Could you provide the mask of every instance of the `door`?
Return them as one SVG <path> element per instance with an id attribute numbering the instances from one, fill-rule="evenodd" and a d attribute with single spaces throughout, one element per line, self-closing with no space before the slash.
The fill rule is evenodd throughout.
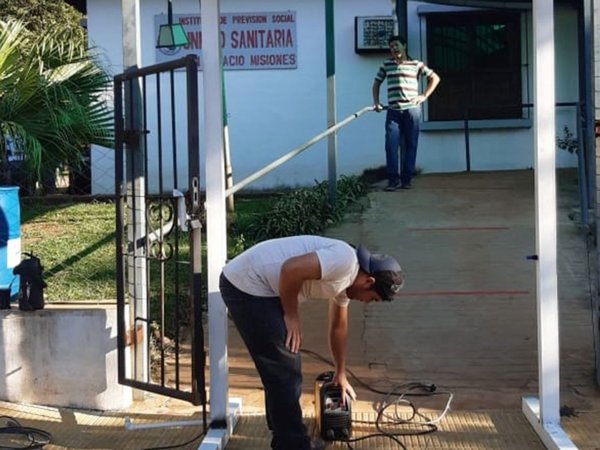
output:
<path id="1" fill-rule="evenodd" d="M 198 66 L 194 55 L 179 60 L 147 67 L 131 69 L 114 77 L 115 144 L 116 240 L 119 376 L 121 384 L 206 406 L 205 379 L 205 350 L 203 328 L 203 312 L 206 299 L 202 279 L 202 215 L 200 194 L 198 87 Z"/>

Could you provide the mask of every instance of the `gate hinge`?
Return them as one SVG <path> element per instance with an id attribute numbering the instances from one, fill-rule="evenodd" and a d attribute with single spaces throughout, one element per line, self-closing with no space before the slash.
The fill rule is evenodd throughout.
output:
<path id="1" fill-rule="evenodd" d="M 149 130 L 131 129 L 127 129 L 123 131 L 123 140 L 126 145 L 134 148 L 139 146 L 140 140 L 140 136 L 143 135 L 149 134 Z"/>

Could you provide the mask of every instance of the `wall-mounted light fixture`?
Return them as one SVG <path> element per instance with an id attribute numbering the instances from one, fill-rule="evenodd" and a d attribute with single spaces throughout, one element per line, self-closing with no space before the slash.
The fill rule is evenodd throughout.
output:
<path id="1" fill-rule="evenodd" d="M 173 48 L 188 45 L 189 43 L 187 36 L 183 27 L 180 23 L 173 24 L 172 4 L 171 0 L 168 0 L 168 23 L 165 25 L 160 25 L 158 38 L 156 48 Z"/>

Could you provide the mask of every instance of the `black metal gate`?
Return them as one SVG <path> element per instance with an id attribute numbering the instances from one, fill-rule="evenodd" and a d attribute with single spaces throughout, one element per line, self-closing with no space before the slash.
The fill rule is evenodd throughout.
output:
<path id="1" fill-rule="evenodd" d="M 206 419 L 205 355 L 202 306 L 206 304 L 201 273 L 202 248 L 199 149 L 198 74 L 197 60 L 190 56 L 173 62 L 129 70 L 114 78 L 116 177 L 116 247 L 118 326 L 119 383 L 145 391 L 149 391 L 203 405 Z"/>

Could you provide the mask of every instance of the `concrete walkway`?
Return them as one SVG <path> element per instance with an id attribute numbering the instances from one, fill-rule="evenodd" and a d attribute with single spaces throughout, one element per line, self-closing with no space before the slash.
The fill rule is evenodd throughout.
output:
<path id="1" fill-rule="evenodd" d="M 536 252 L 533 171 L 419 175 L 411 191 L 383 192 L 383 185 L 375 187 L 364 211 L 350 215 L 342 225 L 328 231 L 328 235 L 368 246 L 372 251 L 394 254 L 405 269 L 407 281 L 400 301 L 366 306 L 354 301 L 350 308 L 351 328 L 348 350 L 348 367 L 363 383 L 387 393 L 396 384 L 418 381 L 435 384 L 438 390 L 455 394 L 451 410 L 439 423 L 439 431 L 419 436 L 400 437 L 403 446 L 383 436 L 351 443 L 353 450 L 411 449 L 482 450 L 541 450 L 543 446 L 520 410 L 522 395 L 537 395 L 538 379 L 537 369 L 535 263 L 525 257 Z M 589 255 L 578 222 L 576 174 L 572 171 L 559 171 L 558 237 L 561 356 L 561 403 L 569 415 L 562 418 L 562 426 L 579 449 L 600 450 L 600 393 L 595 385 L 590 296 L 595 284 L 590 280 Z M 149 395 L 148 399 L 122 412 L 98 412 L 0 403 L 0 415 L 16 418 L 22 425 L 39 428 L 52 434 L 52 442 L 45 450 L 98 449 L 138 450 L 170 446 L 186 450 L 198 449 L 200 427 L 124 430 L 125 416 L 137 424 L 201 420 L 200 409 L 180 401 Z M 256 372 L 234 328 L 230 326 L 230 396 L 243 398 L 243 415 L 226 450 L 267 450 L 270 442 L 264 419 L 263 394 Z M 314 300 L 301 306 L 305 349 L 327 358 L 327 306 Z M 383 398 L 353 381 L 360 400 L 353 403 L 354 437 L 359 438 L 375 432 L 375 406 Z M 331 367 L 325 362 L 306 353 L 303 357 L 304 382 L 302 400 L 307 425 L 314 430 L 314 382 L 317 376 Z M 422 413 L 431 418 L 441 413 L 443 396 L 431 399 L 411 398 Z M 0 447 L 22 447 L 5 436 L 0 436 Z M 350 448 L 344 443 L 329 444 L 329 450 Z M 415 427 L 394 428 L 390 431 L 415 431 Z"/>
<path id="2" fill-rule="evenodd" d="M 369 196 L 369 205 L 363 212 L 351 215 L 342 225 L 328 231 L 329 236 L 367 245 L 372 251 L 392 254 L 399 260 L 406 274 L 406 283 L 401 300 L 388 304 L 351 304 L 351 334 L 348 347 L 348 367 L 364 382 L 385 391 L 397 384 L 415 381 L 431 383 L 454 394 L 452 410 L 440 427 L 471 423 L 475 428 L 461 427 L 461 445 L 448 433 L 435 446 L 428 437 L 408 448 L 485 448 L 528 449 L 543 448 L 521 412 L 521 397 L 538 393 L 536 317 L 536 264 L 526 256 L 536 254 L 535 233 L 534 176 L 533 171 L 507 171 L 417 176 L 412 190 L 384 192 L 379 185 Z M 578 222 L 576 172 L 559 170 L 558 224 L 559 228 L 558 272 L 559 282 L 561 362 L 561 405 L 578 416 L 564 417 L 563 424 L 580 448 L 600 449 L 600 394 L 594 383 L 594 358 L 590 303 L 591 282 L 587 246 Z M 244 397 L 244 410 L 264 414 L 260 386 L 246 352 L 231 327 L 231 386 L 233 394 Z M 307 302 L 301 309 L 304 332 L 303 347 L 328 358 L 327 335 L 327 307 L 317 302 Z M 305 379 L 302 400 L 305 413 L 313 414 L 314 379 L 330 366 L 306 354 L 303 359 Z M 373 403 L 381 400 L 381 395 L 372 393 L 355 383 L 360 401 L 354 403 L 354 411 L 373 415 Z M 239 446 L 235 437 L 227 450 L 249 449 L 243 424 L 236 433 L 246 444 Z M 506 419 L 505 426 L 493 426 L 500 418 Z M 254 436 L 269 436 L 265 429 L 262 434 L 253 430 Z M 363 448 L 385 448 L 366 443 Z M 430 436 L 444 436 L 444 430 Z M 522 437 L 518 444 L 510 440 Z M 254 424 L 261 428 L 261 419 Z"/>

